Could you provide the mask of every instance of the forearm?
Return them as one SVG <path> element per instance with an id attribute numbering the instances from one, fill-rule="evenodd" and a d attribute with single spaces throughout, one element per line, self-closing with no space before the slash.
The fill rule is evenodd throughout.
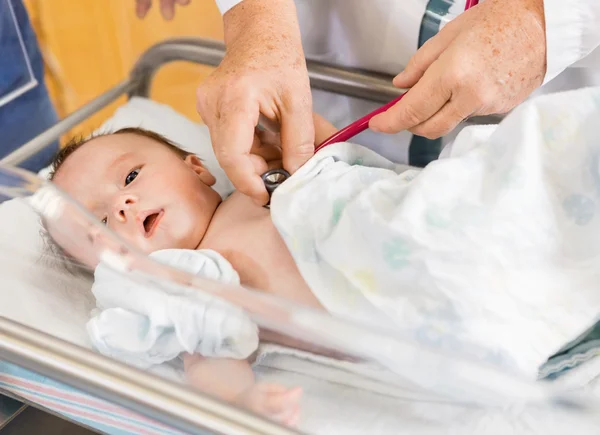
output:
<path id="1" fill-rule="evenodd" d="M 317 113 L 313 113 L 313 118 L 315 130 L 315 145 L 319 145 L 332 135 L 337 132 L 337 128 L 324 118 Z"/>
<path id="2" fill-rule="evenodd" d="M 255 384 L 254 375 L 247 360 L 220 359 L 206 358 L 196 355 L 185 354 L 184 359 L 184 364 L 186 377 L 191 386 L 207 394 L 228 402 L 232 402 Z"/>
<path id="3" fill-rule="evenodd" d="M 223 18 L 225 43 L 228 48 L 234 43 L 248 46 L 253 51 L 260 50 L 266 52 L 282 48 L 301 50 L 301 40 L 295 5 L 293 0 L 244 0 L 225 13 Z"/>

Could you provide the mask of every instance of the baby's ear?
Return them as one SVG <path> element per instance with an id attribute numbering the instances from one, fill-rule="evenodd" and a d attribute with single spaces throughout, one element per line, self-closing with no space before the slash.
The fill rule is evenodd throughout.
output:
<path id="1" fill-rule="evenodd" d="M 201 159 L 194 155 L 188 155 L 184 160 L 187 165 L 196 173 L 202 182 L 208 186 L 212 186 L 216 183 L 216 179 L 203 165 Z"/>

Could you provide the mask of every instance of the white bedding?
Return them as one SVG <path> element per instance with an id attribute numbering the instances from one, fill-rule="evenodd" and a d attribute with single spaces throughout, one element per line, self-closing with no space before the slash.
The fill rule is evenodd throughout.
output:
<path id="1" fill-rule="evenodd" d="M 498 127 L 468 127 L 457 137 L 449 157 L 432 163 L 420 172 L 397 165 L 358 145 L 335 144 L 317 154 L 274 193 L 271 204 L 272 218 L 307 283 L 328 311 L 345 318 L 357 318 L 396 330 L 414 342 L 462 357 L 488 361 L 505 370 L 535 380 L 540 366 L 554 353 L 595 324 L 600 313 L 600 143 L 597 138 L 600 121 L 600 87 L 541 97 L 516 108 Z M 433 383 L 453 375 L 440 368 L 434 377 L 425 370 L 420 374 Z M 464 395 L 463 387 L 457 385 L 456 396 Z M 485 132 L 477 138 L 469 130 Z"/>
<path id="2" fill-rule="evenodd" d="M 533 431 L 515 429 L 532 427 L 531 423 L 551 426 L 543 433 L 563 433 L 567 430 L 552 419 L 560 413 L 547 414 L 537 419 L 535 410 L 522 413 L 517 420 L 505 412 L 500 413 L 436 403 L 432 397 L 409 384 L 394 387 L 345 372 L 342 367 L 333 369 L 321 361 L 313 361 L 300 354 L 294 355 L 275 349 L 267 349 L 268 353 L 255 369 L 259 377 L 293 385 L 302 385 L 306 393 L 303 404 L 302 429 L 310 433 L 327 434 L 353 434 L 376 433 L 386 434 L 411 433 L 496 433 L 500 434 L 521 433 L 538 433 L 539 426 Z M 89 342 L 85 333 L 85 325 L 92 307 L 89 290 L 91 283 L 85 280 L 75 280 L 40 259 L 42 250 L 37 217 L 23 200 L 13 200 L 0 205 L 0 268 L 3 284 L 0 288 L 0 315 L 10 318 L 82 346 L 89 347 Z M 141 99 L 134 99 L 121 108 L 104 127 L 145 126 L 165 135 L 189 150 L 197 153 L 211 165 L 216 165 L 206 128 L 187 120 L 166 107 Z M 564 381 L 573 386 L 596 385 L 595 377 L 600 371 L 597 357 L 588 364 L 569 373 L 570 378 Z M 219 192 L 224 197 L 231 191 L 231 183 L 220 177 Z M 579 427 L 567 419 L 562 422 L 573 428 Z M 582 428 L 573 433 L 582 434 L 589 433 Z M 218 173 L 218 168 L 211 167 L 211 171 Z"/>

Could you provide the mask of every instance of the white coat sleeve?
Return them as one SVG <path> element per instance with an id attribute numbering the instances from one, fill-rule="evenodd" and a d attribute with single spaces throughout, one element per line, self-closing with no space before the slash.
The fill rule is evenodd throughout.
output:
<path id="1" fill-rule="evenodd" d="M 551 80 L 567 68 L 589 55 L 593 51 L 600 46 L 600 0 L 544 0 L 544 8 L 546 28 L 547 62 L 547 69 L 544 84 Z"/>
<path id="2" fill-rule="evenodd" d="M 221 14 L 222 15 L 223 15 L 232 8 L 243 1 L 244 0 L 215 0 Z"/>

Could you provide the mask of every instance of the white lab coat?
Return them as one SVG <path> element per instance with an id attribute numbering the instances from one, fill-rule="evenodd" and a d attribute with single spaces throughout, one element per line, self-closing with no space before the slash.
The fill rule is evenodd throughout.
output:
<path id="1" fill-rule="evenodd" d="M 373 0 L 295 0 L 301 29 L 303 45 L 307 58 L 394 75 L 401 71 L 419 46 L 419 36 L 425 16 L 435 14 L 436 8 L 444 4 L 453 3 L 441 19 L 438 28 L 464 10 L 465 0 Z M 544 0 L 547 47 L 547 70 L 543 87 L 533 94 L 570 89 L 600 83 L 600 0 Z M 378 104 L 325 93 L 320 91 L 313 91 L 314 109 L 336 125 L 341 127 L 375 109 Z M 366 145 L 388 158 L 398 162 L 408 162 L 408 148 L 412 135 L 406 131 L 392 136 L 378 134 L 368 131 L 355 138 L 357 142 Z M 244 0 L 215 0 L 223 14 L 232 7 Z M 435 33 L 436 29 L 427 29 Z"/>

